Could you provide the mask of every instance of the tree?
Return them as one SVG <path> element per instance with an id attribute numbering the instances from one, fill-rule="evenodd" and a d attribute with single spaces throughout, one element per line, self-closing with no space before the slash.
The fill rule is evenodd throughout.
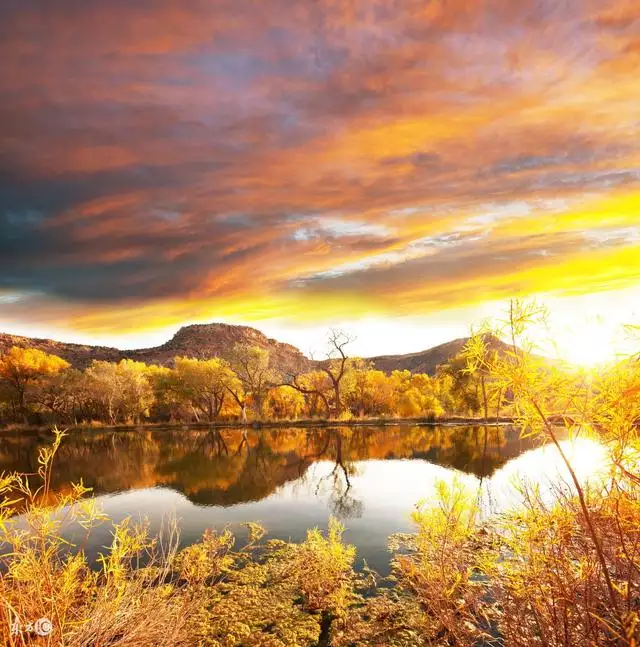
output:
<path id="1" fill-rule="evenodd" d="M 177 387 L 176 372 L 170 367 L 155 365 L 149 365 L 147 369 L 146 375 L 152 389 L 154 402 L 153 406 L 152 415 L 156 420 L 180 420 L 182 411 L 185 404 Z"/>
<path id="2" fill-rule="evenodd" d="M 227 390 L 232 396 L 240 408 L 243 422 L 247 421 L 246 409 L 249 402 L 253 405 L 255 414 L 258 419 L 262 418 L 264 401 L 269 390 L 279 382 L 277 371 L 271 367 L 269 351 L 260 347 L 243 343 L 237 343 L 233 348 L 229 356 L 229 363 L 240 384 L 226 386 Z"/>
<path id="3" fill-rule="evenodd" d="M 488 421 L 490 402 L 495 402 L 496 419 L 499 417 L 504 389 L 492 376 L 489 368 L 499 361 L 498 351 L 490 344 L 496 338 L 486 331 L 471 335 L 460 354 L 460 358 L 466 362 L 466 366 L 463 372 L 471 377 L 476 385 L 476 394 L 479 386 L 480 400 L 483 410 L 485 422 Z"/>
<path id="4" fill-rule="evenodd" d="M 331 414 L 331 407 L 329 403 L 329 393 L 331 389 L 331 385 L 325 373 L 320 370 L 316 370 L 300 375 L 294 373 L 289 375 L 286 382 L 279 386 L 290 387 L 304 396 L 307 407 L 307 412 L 310 417 L 316 417 L 319 413 L 319 403 L 322 403 L 325 413 L 328 418 Z"/>
<path id="5" fill-rule="evenodd" d="M 480 409 L 480 384 L 472 372 L 468 372 L 468 358 L 461 353 L 450 359 L 446 364 L 439 367 L 438 372 L 438 377 L 449 380 L 451 387 L 451 394 L 455 410 L 463 414 L 472 413 L 477 413 Z"/>
<path id="6" fill-rule="evenodd" d="M 369 408 L 367 412 L 373 415 L 392 415 L 396 413 L 394 409 L 395 402 L 394 401 L 393 384 L 391 378 L 382 371 L 378 370 L 369 370 L 366 375 L 367 405 Z"/>
<path id="7" fill-rule="evenodd" d="M 329 334 L 327 355 L 325 360 L 321 362 L 319 367 L 328 377 L 333 390 L 333 413 L 335 417 L 339 417 L 343 410 L 343 405 L 341 397 L 341 383 L 348 369 L 348 357 L 344 348 L 355 339 L 340 330 L 332 329 Z"/>
<path id="8" fill-rule="evenodd" d="M 96 360 L 86 369 L 86 373 L 94 402 L 96 402 L 108 421 L 112 424 L 131 421 L 137 422 L 143 417 L 148 416 L 150 408 L 154 401 L 154 394 L 152 385 L 148 377 L 146 364 L 127 359 L 123 359 L 117 364 Z"/>
<path id="9" fill-rule="evenodd" d="M 84 413 L 89 398 L 89 394 L 86 385 L 86 377 L 84 373 L 71 367 L 56 374 L 47 377 L 41 380 L 35 385 L 32 397 L 34 401 L 66 423 L 76 423 L 78 414 Z"/>
<path id="10" fill-rule="evenodd" d="M 349 359 L 342 386 L 342 396 L 343 402 L 354 415 L 360 416 L 389 414 L 393 412 L 392 391 L 391 379 L 382 371 L 374 369 L 371 362 L 358 358 Z"/>
<path id="11" fill-rule="evenodd" d="M 199 413 L 205 415 L 208 421 L 212 422 L 220 416 L 225 401 L 225 397 L 229 394 L 229 390 L 236 391 L 236 379 L 229 365 L 225 360 L 218 358 L 207 360 L 201 360 L 182 357 L 175 357 L 175 388 L 181 397 L 189 402 L 197 420 L 199 420 Z"/>
<path id="12" fill-rule="evenodd" d="M 69 363 L 57 356 L 32 348 L 23 348 L 14 346 L 0 358 L 0 379 L 8 385 L 10 391 L 17 409 L 22 416 L 26 418 L 26 406 L 30 387 L 40 380 L 48 376 L 54 375 L 69 367 Z"/>
<path id="13" fill-rule="evenodd" d="M 370 382 L 368 372 L 373 369 L 371 363 L 359 358 L 349 359 L 347 371 L 345 373 L 346 378 L 343 383 L 342 395 L 343 403 L 354 415 L 364 416 L 366 414 L 371 413 L 370 398 Z"/>
<path id="14" fill-rule="evenodd" d="M 609 618 L 603 622 L 618 638 L 625 630 L 626 618 L 622 609 L 628 608 L 632 589 L 630 575 L 625 587 L 615 583 L 614 579 L 621 570 L 610 567 L 611 554 L 607 554 L 604 543 L 611 540 L 609 524 L 601 508 L 595 508 L 589 499 L 588 484 L 581 483 L 573 464 L 560 442 L 559 429 L 553 420 L 562 420 L 568 434 L 600 427 L 603 440 L 613 440 L 617 448 L 610 453 L 613 458 L 619 451 L 621 456 L 637 442 L 637 432 L 626 434 L 633 426 L 639 409 L 636 398 L 621 397 L 620 386 L 624 383 L 621 375 L 614 375 L 613 384 L 602 381 L 601 392 L 593 399 L 591 383 L 581 385 L 568 373 L 546 363 L 533 353 L 534 345 L 529 336 L 531 330 L 537 326 L 546 326 L 548 310 L 534 301 L 526 303 L 511 300 L 507 317 L 496 330 L 510 339 L 510 349 L 504 356 L 484 354 L 481 345 L 475 344 L 469 351 L 470 365 L 487 371 L 500 386 L 501 392 L 511 391 L 514 401 L 514 412 L 525 433 L 542 437 L 553 443 L 567 470 L 576 495 L 579 513 L 573 513 L 584 526 L 581 530 L 591 543 L 602 578 L 601 584 L 606 592 Z M 617 498 L 625 488 L 615 481 L 621 476 L 614 473 L 614 482 L 608 487 L 613 494 L 615 514 L 619 516 L 619 509 L 622 498 Z M 616 528 L 622 548 L 616 548 L 613 553 L 623 553 L 628 557 L 620 518 L 616 518 Z M 638 374 L 625 368 L 624 373 L 637 388 Z M 623 467 L 622 476 L 637 478 L 637 459 L 633 466 L 634 475 Z M 591 586 L 590 597 L 595 595 L 595 586 Z M 608 430 L 612 438 L 607 439 L 604 430 Z M 621 604 L 620 598 L 626 595 L 628 599 Z M 614 466 L 621 467 L 614 458 Z M 535 624 L 540 627 L 538 615 Z M 543 604 L 548 607 L 548 599 Z M 568 634 L 565 626 L 565 639 Z"/>
<path id="15" fill-rule="evenodd" d="M 412 374 L 409 370 L 399 371 L 392 371 L 390 378 L 393 386 L 392 400 L 393 406 L 393 412 L 401 417 L 432 416 L 440 415 L 444 410 L 436 392 L 436 381 L 426 374 Z"/>
<path id="16" fill-rule="evenodd" d="M 298 419 L 304 412 L 306 403 L 303 394 L 298 391 L 286 388 L 283 386 L 279 386 L 270 390 L 267 399 L 267 407 L 268 415 L 274 418 L 281 419 Z"/>

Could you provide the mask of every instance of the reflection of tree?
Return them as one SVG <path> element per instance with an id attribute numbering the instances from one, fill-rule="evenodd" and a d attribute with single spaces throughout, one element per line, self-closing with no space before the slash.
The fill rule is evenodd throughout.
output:
<path id="1" fill-rule="evenodd" d="M 211 447 L 214 451 L 216 456 L 229 455 L 228 447 L 220 430 L 213 428 L 201 436 L 202 438 L 197 439 L 198 443 L 197 447 L 198 447 L 197 451 L 207 452 Z"/>
<path id="2" fill-rule="evenodd" d="M 327 440 L 323 453 L 328 453 L 332 447 L 335 465 L 329 474 L 320 478 L 316 487 L 316 494 L 318 494 L 326 483 L 329 483 L 331 492 L 329 502 L 330 510 L 338 519 L 358 518 L 362 515 L 364 508 L 363 503 L 353 496 L 351 477 L 357 475 L 357 468 L 354 462 L 345 460 L 343 449 L 343 435 L 339 429 L 327 430 Z"/>
<path id="3" fill-rule="evenodd" d="M 362 501 L 355 498 L 351 489 L 351 484 L 345 472 L 345 477 L 344 481 L 346 486 L 342 485 L 341 479 L 334 477 L 332 492 L 329 501 L 330 510 L 334 516 L 341 520 L 345 520 L 351 518 L 360 518 L 364 511 L 364 505 Z"/>
<path id="4" fill-rule="evenodd" d="M 81 479 L 98 494 L 155 486 L 169 486 L 200 504 L 225 506 L 264 498 L 286 483 L 300 482 L 310 474 L 309 466 L 327 460 L 333 464 L 319 486 L 330 493 L 330 504 L 335 514 L 344 518 L 361 514 L 361 506 L 354 496 L 353 477 L 360 462 L 372 459 L 384 460 L 400 458 L 422 459 L 483 477 L 489 476 L 498 468 L 533 445 L 533 441 L 519 438 L 519 430 L 502 427 L 477 427 L 399 426 L 383 427 L 338 427 L 315 429 L 179 429 L 120 431 L 95 430 L 69 434 L 57 455 L 52 488 L 60 490 Z M 37 449 L 48 442 L 48 437 L 38 435 L 0 437 L 0 471 L 37 471 Z"/>

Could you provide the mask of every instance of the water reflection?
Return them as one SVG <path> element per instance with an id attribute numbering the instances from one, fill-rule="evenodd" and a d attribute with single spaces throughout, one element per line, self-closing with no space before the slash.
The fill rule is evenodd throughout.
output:
<path id="1" fill-rule="evenodd" d="M 65 440 L 57 458 L 52 487 L 59 491 L 81 478 L 98 495 L 104 511 L 116 522 L 128 516 L 148 518 L 152 529 L 157 530 L 168 513 L 179 517 L 183 544 L 197 540 L 205 528 L 229 525 L 243 538 L 242 522 L 256 520 L 264 523 L 272 537 L 301 539 L 309 526 L 325 527 L 330 513 L 346 521 L 348 540 L 356 544 L 360 554 L 375 568 L 385 572 L 388 561 L 386 542 L 389 533 L 410 531 L 409 514 L 418 500 L 433 498 L 437 481 L 460 479 L 480 492 L 485 511 L 495 511 L 515 504 L 521 495 L 514 485 L 515 477 L 546 486 L 563 478 L 556 449 L 531 439 L 521 439 L 518 430 L 510 427 L 398 426 L 388 427 L 306 429 L 171 429 L 74 432 Z M 37 448 L 47 441 L 39 436 L 5 436 L 0 438 L 0 471 L 37 471 Z M 586 441 L 574 446 L 576 465 L 582 479 L 596 472 L 602 461 L 598 446 Z M 88 547 L 91 556 L 110 541 L 108 523 L 93 531 Z M 69 530 L 72 541 L 75 530 Z"/>
<path id="2" fill-rule="evenodd" d="M 183 493 L 194 503 L 225 506 L 264 498 L 284 483 L 301 478 L 312 464 L 324 460 L 335 462 L 334 482 L 349 488 L 349 478 L 355 462 L 376 459 L 420 459 L 481 477 L 489 475 L 510 459 L 535 445 L 535 441 L 520 439 L 516 429 L 501 427 L 459 427 L 395 426 L 382 428 L 270 429 L 261 430 L 219 429 L 204 430 L 184 429 L 144 429 L 129 431 L 88 431 L 72 433 L 64 442 L 57 456 L 53 487 L 60 489 L 81 478 L 99 494 L 164 485 Z M 0 436 L 0 470 L 37 471 L 37 449 L 49 440 L 44 436 L 12 436 Z"/>

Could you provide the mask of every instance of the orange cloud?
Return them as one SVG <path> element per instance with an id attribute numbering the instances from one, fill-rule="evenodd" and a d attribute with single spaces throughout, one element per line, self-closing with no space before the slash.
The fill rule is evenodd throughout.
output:
<path id="1" fill-rule="evenodd" d="M 40 321 L 101 335 L 221 317 L 258 322 L 264 319 L 302 320 L 425 313 L 520 293 L 597 291 L 637 284 L 640 177 L 637 64 L 640 20 L 634 3 L 554 3 L 543 0 L 477 2 L 328 0 L 311 4 L 282 0 L 263 6 L 247 0 L 131 2 L 8 2 L 0 10 L 0 88 L 0 322 L 14 327 Z"/>

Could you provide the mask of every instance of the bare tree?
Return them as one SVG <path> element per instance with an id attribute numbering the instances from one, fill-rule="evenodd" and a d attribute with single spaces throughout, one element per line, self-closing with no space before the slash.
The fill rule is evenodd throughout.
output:
<path id="1" fill-rule="evenodd" d="M 341 383 L 346 373 L 348 365 L 348 357 L 345 351 L 345 347 L 350 343 L 354 341 L 354 338 L 341 330 L 335 329 L 331 329 L 328 339 L 328 345 L 327 356 L 325 360 L 321 362 L 319 367 L 327 376 L 331 383 L 334 394 L 333 409 L 334 416 L 337 417 L 342 413 L 343 407 L 341 397 Z"/>
<path id="2" fill-rule="evenodd" d="M 339 417 L 343 410 L 341 395 L 341 383 L 348 369 L 348 357 L 345 350 L 346 346 L 355 339 L 343 331 L 336 329 L 331 329 L 328 335 L 326 357 L 317 363 L 318 373 L 322 374 L 325 379 L 321 381 L 309 379 L 313 374 L 301 375 L 297 373 L 289 373 L 285 382 L 280 385 L 292 388 L 307 396 L 311 396 L 321 400 L 329 416 Z M 330 392 L 333 392 L 333 399 L 329 397 Z"/>

